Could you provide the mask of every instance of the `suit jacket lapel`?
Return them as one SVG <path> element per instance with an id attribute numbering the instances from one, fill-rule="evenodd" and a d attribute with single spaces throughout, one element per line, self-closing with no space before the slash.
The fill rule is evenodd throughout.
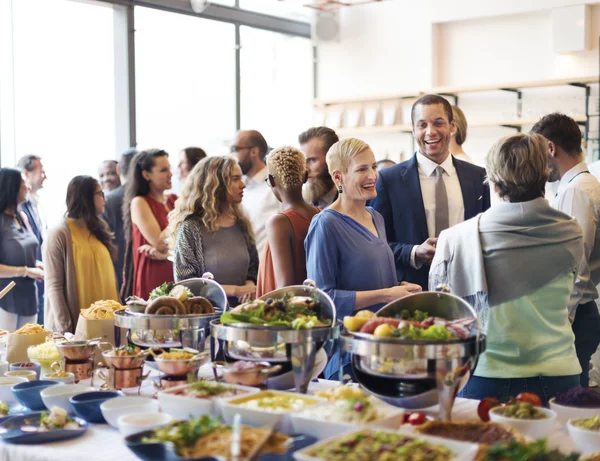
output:
<path id="1" fill-rule="evenodd" d="M 455 167 L 459 181 L 462 193 L 464 206 L 464 219 L 466 220 L 478 214 L 477 211 L 477 201 L 475 185 L 469 176 L 465 171 L 462 164 L 456 161 L 453 156 L 453 163 Z"/>
<path id="2" fill-rule="evenodd" d="M 408 192 L 407 201 L 408 207 L 414 209 L 415 225 L 421 234 L 421 242 L 425 241 L 428 237 L 428 229 L 419 176 L 417 157 L 416 158 L 416 153 L 409 161 L 406 168 L 402 173 L 404 183 L 406 184 L 406 189 Z"/>

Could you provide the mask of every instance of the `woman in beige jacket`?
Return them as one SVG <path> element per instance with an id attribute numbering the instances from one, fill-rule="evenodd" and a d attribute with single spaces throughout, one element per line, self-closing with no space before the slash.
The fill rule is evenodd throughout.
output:
<path id="1" fill-rule="evenodd" d="M 89 176 L 77 176 L 70 182 L 67 192 L 67 211 L 65 220 L 52 230 L 45 241 L 44 254 L 46 265 L 45 328 L 58 333 L 75 332 L 80 311 L 98 300 L 118 300 L 116 281 L 112 260 L 116 253 L 111 234 L 106 223 L 98 217 L 104 210 L 106 201 L 100 185 L 96 179 Z"/>

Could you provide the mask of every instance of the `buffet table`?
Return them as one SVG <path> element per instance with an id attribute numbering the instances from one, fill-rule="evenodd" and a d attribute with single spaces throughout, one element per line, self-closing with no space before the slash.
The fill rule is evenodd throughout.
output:
<path id="1" fill-rule="evenodd" d="M 123 442 L 118 430 L 106 424 L 91 424 L 85 435 L 79 438 L 68 441 L 39 445 L 17 445 L 0 442 L 0 460 L 5 461 L 80 461 L 84 459 L 88 461 L 104 461 L 108 460 L 121 461 L 134 461 L 138 460 Z M 457 422 L 477 419 L 477 409 L 478 401 L 457 398 L 452 413 L 452 420 Z M 554 430 L 548 438 L 549 446 L 565 453 L 575 451 L 575 446 L 566 431 L 565 427 L 557 424 Z M 320 380 L 311 382 L 309 386 L 309 394 L 336 386 L 338 382 Z M 154 394 L 155 390 L 151 382 L 146 381 L 142 388 L 142 394 L 150 396 Z M 206 365 L 201 368 L 199 376 L 204 377 L 212 376 L 212 369 Z M 436 414 L 438 408 L 432 407 L 423 411 L 427 413 Z M 127 394 L 136 394 L 128 390 Z M 157 373 L 152 371 L 155 378 Z"/>

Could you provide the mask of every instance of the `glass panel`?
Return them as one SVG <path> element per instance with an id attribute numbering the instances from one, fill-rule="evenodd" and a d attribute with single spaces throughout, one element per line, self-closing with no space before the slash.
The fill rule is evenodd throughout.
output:
<path id="1" fill-rule="evenodd" d="M 242 129 L 256 129 L 262 133 L 271 147 L 275 147 L 287 144 L 296 145 L 298 134 L 311 126 L 312 118 L 313 84 L 312 47 L 311 42 L 307 39 L 279 34 L 243 26 L 241 30 L 241 117 Z"/>
<path id="2" fill-rule="evenodd" d="M 23 154 L 32 153 L 41 156 L 48 178 L 40 195 L 46 217 L 51 225 L 60 220 L 64 213 L 67 184 L 74 176 L 84 174 L 97 176 L 99 163 L 104 159 L 115 158 L 114 99 L 113 12 L 110 5 L 59 0 L 23 0 L 13 2 L 14 49 L 15 163 Z M 14 166 L 4 158 L 7 166 Z"/>
<path id="3" fill-rule="evenodd" d="M 138 147 L 143 148 L 158 147 L 166 150 L 171 156 L 171 164 L 175 168 L 179 151 L 188 146 L 198 146 L 210 154 L 222 154 L 228 152 L 227 147 L 235 132 L 235 30 L 234 25 L 140 7 L 135 8 L 136 39 L 136 83 Z"/>
<path id="4" fill-rule="evenodd" d="M 305 3 L 311 3 L 307 0 L 288 0 L 284 1 L 276 0 L 240 0 L 239 8 L 256 12 L 279 17 L 301 21 L 307 21 L 311 20 L 313 9 L 304 6 Z"/>

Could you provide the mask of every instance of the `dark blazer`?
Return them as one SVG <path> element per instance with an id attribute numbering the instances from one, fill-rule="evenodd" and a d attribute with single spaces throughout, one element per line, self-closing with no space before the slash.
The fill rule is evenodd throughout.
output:
<path id="1" fill-rule="evenodd" d="M 397 275 L 399 280 L 420 284 L 425 291 L 428 287 L 429 266 L 423 266 L 419 271 L 410 266 L 410 254 L 413 246 L 423 243 L 429 236 L 418 171 L 417 158 L 415 154 L 411 159 L 383 170 L 380 174 L 376 187 L 377 197 L 371 201 L 371 205 L 384 217 L 388 241 L 395 257 Z M 483 183 L 486 175 L 484 168 L 453 158 L 453 163 L 456 169 L 462 192 L 465 212 L 464 219 L 469 219 L 486 210 L 490 207 L 490 193 L 489 186 Z"/>
<path id="2" fill-rule="evenodd" d="M 125 238 L 123 226 L 122 211 L 121 212 L 124 193 L 124 186 L 122 185 L 107 194 L 106 201 L 105 212 L 101 217 L 107 222 L 111 231 L 114 235 L 113 243 L 117 246 L 117 257 L 114 263 L 115 272 L 118 286 L 120 290 L 123 278 L 123 271 L 125 248 Z"/>

